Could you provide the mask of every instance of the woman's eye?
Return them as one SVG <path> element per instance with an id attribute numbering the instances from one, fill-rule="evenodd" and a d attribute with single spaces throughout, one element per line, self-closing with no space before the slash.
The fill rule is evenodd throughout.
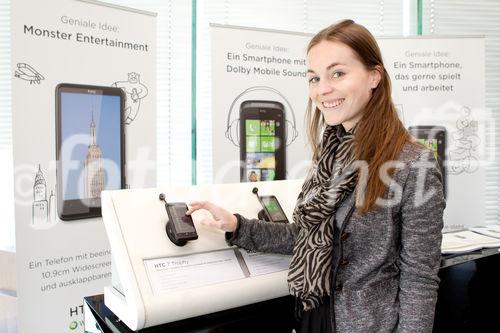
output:
<path id="1" fill-rule="evenodd" d="M 309 82 L 310 84 L 319 82 L 319 77 L 311 77 L 309 80 Z"/>
<path id="2" fill-rule="evenodd" d="M 332 75 L 332 78 L 339 78 L 344 75 L 346 74 L 344 72 L 336 71 L 338 72 L 334 72 Z"/>

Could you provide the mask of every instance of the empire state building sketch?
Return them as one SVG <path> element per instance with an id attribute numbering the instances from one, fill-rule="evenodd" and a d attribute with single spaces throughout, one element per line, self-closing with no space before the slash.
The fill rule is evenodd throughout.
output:
<path id="1" fill-rule="evenodd" d="M 85 197 L 88 199 L 95 199 L 101 197 L 101 191 L 104 190 L 105 182 L 105 174 L 103 166 L 103 155 L 101 149 L 97 143 L 96 136 L 96 125 L 94 121 L 94 114 L 92 111 L 92 119 L 90 125 L 90 143 L 86 154 L 85 165 Z"/>
<path id="2" fill-rule="evenodd" d="M 35 180 L 33 188 L 33 192 L 34 200 L 32 204 L 32 224 L 35 225 L 49 222 L 48 221 L 49 213 L 49 202 L 47 199 L 47 185 L 45 179 L 39 163 L 37 174 L 36 172 Z"/>

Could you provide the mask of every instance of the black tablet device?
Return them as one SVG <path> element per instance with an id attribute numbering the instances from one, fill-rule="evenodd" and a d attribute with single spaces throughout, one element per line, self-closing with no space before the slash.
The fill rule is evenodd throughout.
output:
<path id="1" fill-rule="evenodd" d="M 286 139 L 285 126 L 286 122 L 284 108 L 282 103 L 275 101 L 248 100 L 243 102 L 240 107 L 240 158 L 241 162 L 240 175 L 240 181 L 245 182 L 283 180 L 286 176 Z"/>
<path id="2" fill-rule="evenodd" d="M 62 83 L 56 87 L 56 131 L 57 189 L 58 215 L 61 220 L 73 220 L 101 216 L 101 190 L 125 189 L 125 150 L 123 112 L 125 103 L 125 95 L 120 88 Z"/>

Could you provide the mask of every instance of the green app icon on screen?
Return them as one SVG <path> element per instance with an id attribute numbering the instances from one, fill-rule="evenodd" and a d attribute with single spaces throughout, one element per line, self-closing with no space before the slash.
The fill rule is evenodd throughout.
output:
<path id="1" fill-rule="evenodd" d="M 249 136 L 259 136 L 260 134 L 260 121 L 258 120 L 246 120 L 246 135 Z"/>
<path id="2" fill-rule="evenodd" d="M 274 152 L 275 150 L 275 138 L 273 137 L 261 137 L 261 151 L 264 152 Z"/>
<path id="3" fill-rule="evenodd" d="M 259 152 L 260 150 L 260 145 L 261 147 L 260 140 L 261 138 L 257 136 L 256 137 L 248 136 L 246 142 L 246 148 L 247 152 Z"/>

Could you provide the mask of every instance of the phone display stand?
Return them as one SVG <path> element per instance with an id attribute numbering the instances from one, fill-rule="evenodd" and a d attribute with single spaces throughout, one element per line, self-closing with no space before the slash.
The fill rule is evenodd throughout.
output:
<path id="1" fill-rule="evenodd" d="M 180 247 L 184 246 L 187 244 L 187 240 L 183 240 L 177 239 L 176 240 L 174 232 L 172 228 L 172 223 L 169 219 L 166 224 L 165 229 L 167 235 L 171 242 L 176 245 Z M 164 193 L 159 194 L 159 200 L 165 202 L 165 206 L 167 204 Z"/>
<path id="2" fill-rule="evenodd" d="M 111 285 L 104 288 L 105 305 L 133 331 L 239 307 L 288 295 L 287 278 L 287 271 L 283 270 L 261 275 L 245 275 L 239 264 L 233 248 L 226 243 L 223 231 L 213 228 L 201 225 L 200 221 L 211 216 L 206 210 L 195 211 L 192 216 L 198 235 L 197 242 L 188 242 L 184 247 L 177 246 L 165 237 L 165 227 L 167 219 L 164 204 L 158 200 L 158 193 L 163 192 L 170 202 L 189 202 L 201 200 L 207 200 L 232 212 L 237 212 L 248 218 L 254 218 L 262 207 L 251 193 L 254 184 L 246 183 L 226 184 L 174 187 L 166 189 L 142 189 L 107 191 L 102 191 L 102 211 L 104 224 L 111 248 L 113 273 Z M 259 190 L 265 193 L 272 193 L 279 198 L 287 215 L 291 217 L 297 196 L 301 189 L 302 179 L 259 183 Z M 168 281 L 178 283 L 174 289 L 167 285 L 158 287 L 156 279 L 160 279 L 170 272 L 162 268 L 162 263 L 169 262 L 177 268 L 169 271 L 176 273 L 178 265 L 188 264 L 186 270 L 193 269 L 196 273 L 191 275 L 190 286 L 183 274 L 174 276 Z M 195 258 L 207 258 L 218 265 L 218 259 L 226 255 L 234 256 L 241 278 L 221 280 L 233 272 L 207 265 L 205 260 Z M 193 285 L 205 281 L 210 274 L 215 283 Z M 155 272 L 151 267 L 159 267 Z M 199 259 L 200 266 L 194 261 Z"/>
<path id="3" fill-rule="evenodd" d="M 171 242 L 180 247 L 184 246 L 188 243 L 187 242 L 186 240 L 177 240 L 175 239 L 171 224 L 171 223 L 172 222 L 168 221 L 165 228 L 166 229 L 166 233 Z"/>
<path id="4" fill-rule="evenodd" d="M 261 220 L 268 222 L 271 222 L 270 216 L 269 216 L 264 208 L 262 208 L 258 213 L 258 219 Z M 264 205 L 260 196 L 258 193 L 258 188 L 253 186 L 252 193 L 255 194 L 258 200 L 263 207 Z"/>
<path id="5" fill-rule="evenodd" d="M 268 217 L 264 209 L 261 209 L 258 213 L 258 218 L 259 220 L 263 220 L 267 222 L 270 222 Z"/>

